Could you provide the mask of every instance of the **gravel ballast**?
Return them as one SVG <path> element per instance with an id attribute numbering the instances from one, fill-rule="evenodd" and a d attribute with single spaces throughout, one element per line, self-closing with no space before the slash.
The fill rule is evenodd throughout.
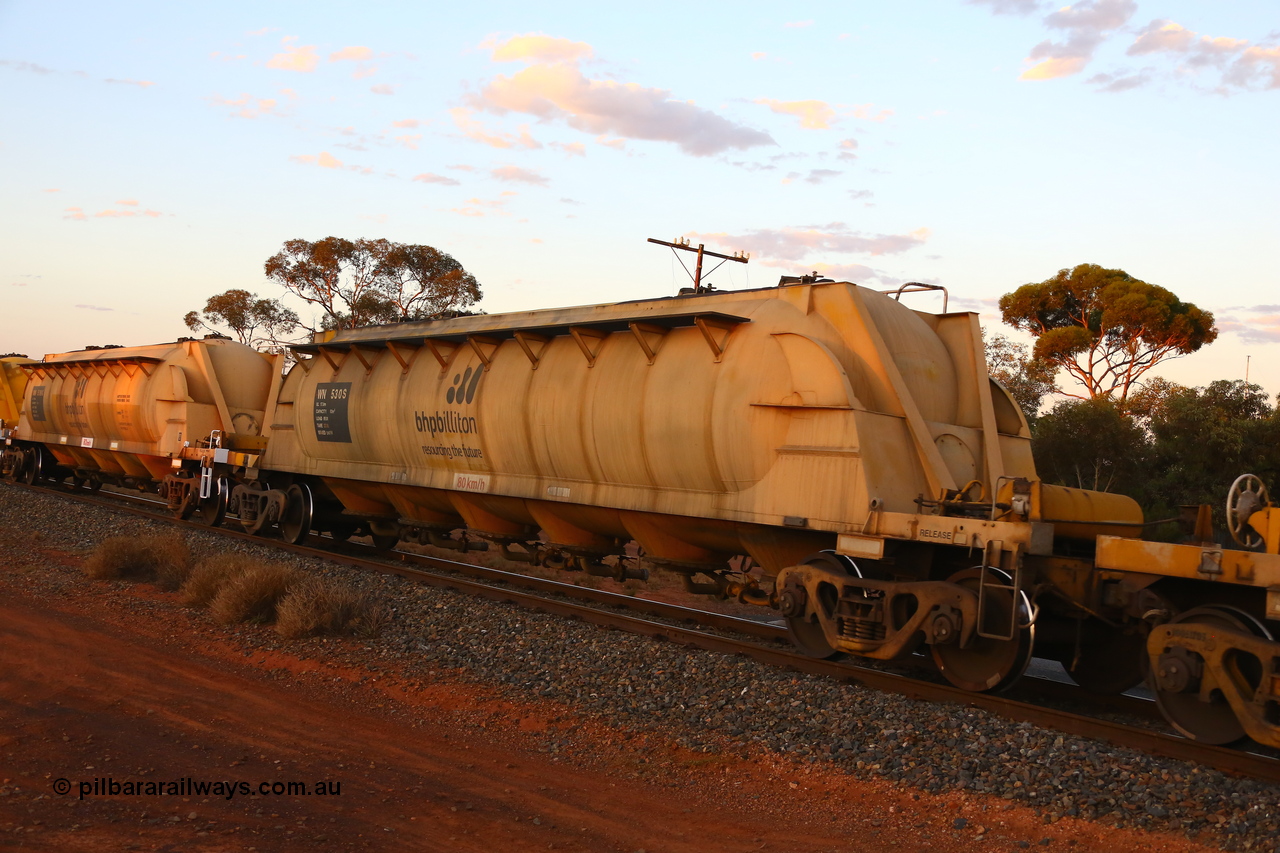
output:
<path id="1" fill-rule="evenodd" d="M 820 765 L 858 777 L 888 780 L 933 793 L 959 789 L 1031 805 L 1050 823 L 1066 815 L 1116 825 L 1185 832 L 1230 850 L 1280 850 L 1280 787 L 1006 720 L 981 710 L 926 703 L 817 677 L 770 669 L 751 660 L 684 648 L 417 584 L 399 577 L 356 570 L 201 531 L 183 531 L 194 554 L 236 550 L 336 578 L 378 597 L 394 613 L 381 637 L 343 645 L 353 661 L 411 679 L 456 678 L 498 688 L 515 700 L 551 699 L 587 718 L 625 731 L 655 733 L 696 752 L 760 756 Z M 0 484 L 0 526 L 40 547 L 84 555 L 108 536 L 170 532 L 173 526 L 4 484 Z M 244 627 L 237 632 L 246 644 L 304 654 L 320 641 L 285 642 L 268 628 Z M 29 582 L 55 594 L 66 585 L 91 583 L 75 567 L 50 564 L 48 572 Z M 561 731 L 547 736 L 545 751 L 572 756 L 582 747 Z M 167 607 L 167 602 L 138 601 L 136 606 Z"/>

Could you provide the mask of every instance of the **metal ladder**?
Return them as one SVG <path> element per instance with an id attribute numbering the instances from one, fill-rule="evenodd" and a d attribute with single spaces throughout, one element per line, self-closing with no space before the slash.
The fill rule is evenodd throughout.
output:
<path id="1" fill-rule="evenodd" d="M 1019 606 L 1022 595 L 1022 565 L 1015 552 L 1013 575 L 1010 583 L 1000 583 L 995 581 L 1008 575 L 1000 565 L 1000 557 L 1004 550 L 1002 540 L 989 540 L 984 547 L 982 570 L 979 575 L 977 627 L 977 635 L 984 638 L 1002 641 L 1011 641 L 1020 630 L 1029 626 L 1019 622 Z M 1011 592 L 1012 598 L 1007 632 L 1002 633 L 984 631 L 986 623 L 986 607 L 988 590 L 1007 590 Z M 1028 613 L 1029 622 L 1034 622 L 1034 613 Z"/>
<path id="2" fill-rule="evenodd" d="M 201 500 L 207 499 L 213 494 L 214 466 L 212 458 L 206 456 L 201 459 L 200 463 L 201 467 L 200 474 L 199 496 Z M 222 430 L 212 430 L 208 441 L 210 449 L 220 448 L 222 444 Z"/>

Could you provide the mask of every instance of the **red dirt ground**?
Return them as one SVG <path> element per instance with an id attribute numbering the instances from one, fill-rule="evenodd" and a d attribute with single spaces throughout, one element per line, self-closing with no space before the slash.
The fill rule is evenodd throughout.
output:
<path id="1" fill-rule="evenodd" d="M 1034 849 L 1200 851 L 1212 849 L 1173 834 L 1141 833 L 1067 818 L 1049 826 L 1031 810 L 994 797 L 954 794 L 935 796 L 786 762 L 687 753 L 667 743 L 585 723 L 552 702 L 512 703 L 483 688 L 449 679 L 426 684 L 318 659 L 252 650 L 231 630 L 216 628 L 163 592 L 89 580 L 57 599 L 35 591 L 29 575 L 42 567 L 0 561 L 0 849 L 83 851 L 501 850 L 656 851 L 956 851 L 1012 849 L 1022 840 Z M 167 782 L 187 777 L 197 780 L 340 782 L 341 794 L 325 796 L 78 796 L 79 784 L 107 777 L 122 782 Z M 590 758 L 554 756 L 537 748 L 549 731 L 588 748 Z M 72 782 L 70 794 L 56 795 L 52 784 L 61 777 Z M 46 550 L 47 565 L 72 562 L 67 555 Z"/>

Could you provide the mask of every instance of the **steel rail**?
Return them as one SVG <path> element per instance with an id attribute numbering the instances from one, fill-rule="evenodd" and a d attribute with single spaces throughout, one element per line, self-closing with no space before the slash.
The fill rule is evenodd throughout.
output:
<path id="1" fill-rule="evenodd" d="M 1148 730 L 991 694 L 976 694 L 945 684 L 931 683 L 888 672 L 853 666 L 842 662 L 811 659 L 793 652 L 688 628 L 502 588 L 485 583 L 337 551 L 291 544 L 228 528 L 214 528 L 89 494 L 41 489 L 34 490 L 203 531 L 212 532 L 351 567 L 390 573 L 440 588 L 451 589 L 493 600 L 715 653 L 746 656 L 768 665 L 791 669 L 921 701 L 952 704 L 984 710 L 1006 718 L 1183 761 L 1195 762 L 1227 773 L 1280 783 L 1280 761 L 1265 755 L 1197 742 L 1172 734 Z M 489 569 L 485 571 L 566 587 L 579 594 L 581 587 Z M 707 612 L 662 604 L 695 619 Z M 423 556 L 429 561 L 470 569 L 472 565 Z M 630 597 L 593 590 L 597 594 L 635 601 Z M 724 616 L 720 617 L 754 625 L 762 624 Z M 140 498 L 114 493 L 133 502 Z"/>

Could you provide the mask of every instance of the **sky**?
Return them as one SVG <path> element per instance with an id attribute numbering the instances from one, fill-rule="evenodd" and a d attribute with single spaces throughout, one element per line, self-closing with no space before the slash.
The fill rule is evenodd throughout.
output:
<path id="1" fill-rule="evenodd" d="M 431 245 L 454 256 L 480 280 L 488 313 L 668 296 L 688 281 L 672 252 L 645 240 L 685 238 L 719 252 L 749 252 L 749 264 L 727 264 L 710 280 L 722 290 L 773 285 L 781 276 L 815 272 L 884 290 L 913 280 L 946 286 L 952 309 L 980 311 L 986 327 L 1000 331 L 999 295 L 1082 262 L 1120 268 L 1216 314 L 1218 342 L 1154 371 L 1184 385 L 1244 377 L 1280 394 L 1280 156 L 1280 4 L 1272 0 L 1086 0 L 1065 6 L 1028 0 L 952 0 L 678 4 L 652 1 L 628 11 L 598 4 L 316 2 L 118 3 L 0 0 L 0 350 L 38 355 L 105 343 L 144 344 L 188 334 L 181 317 L 230 287 L 281 297 L 262 266 L 289 238 L 378 238 Z M 922 310 L 941 310 L 939 296 L 905 297 Z"/>

